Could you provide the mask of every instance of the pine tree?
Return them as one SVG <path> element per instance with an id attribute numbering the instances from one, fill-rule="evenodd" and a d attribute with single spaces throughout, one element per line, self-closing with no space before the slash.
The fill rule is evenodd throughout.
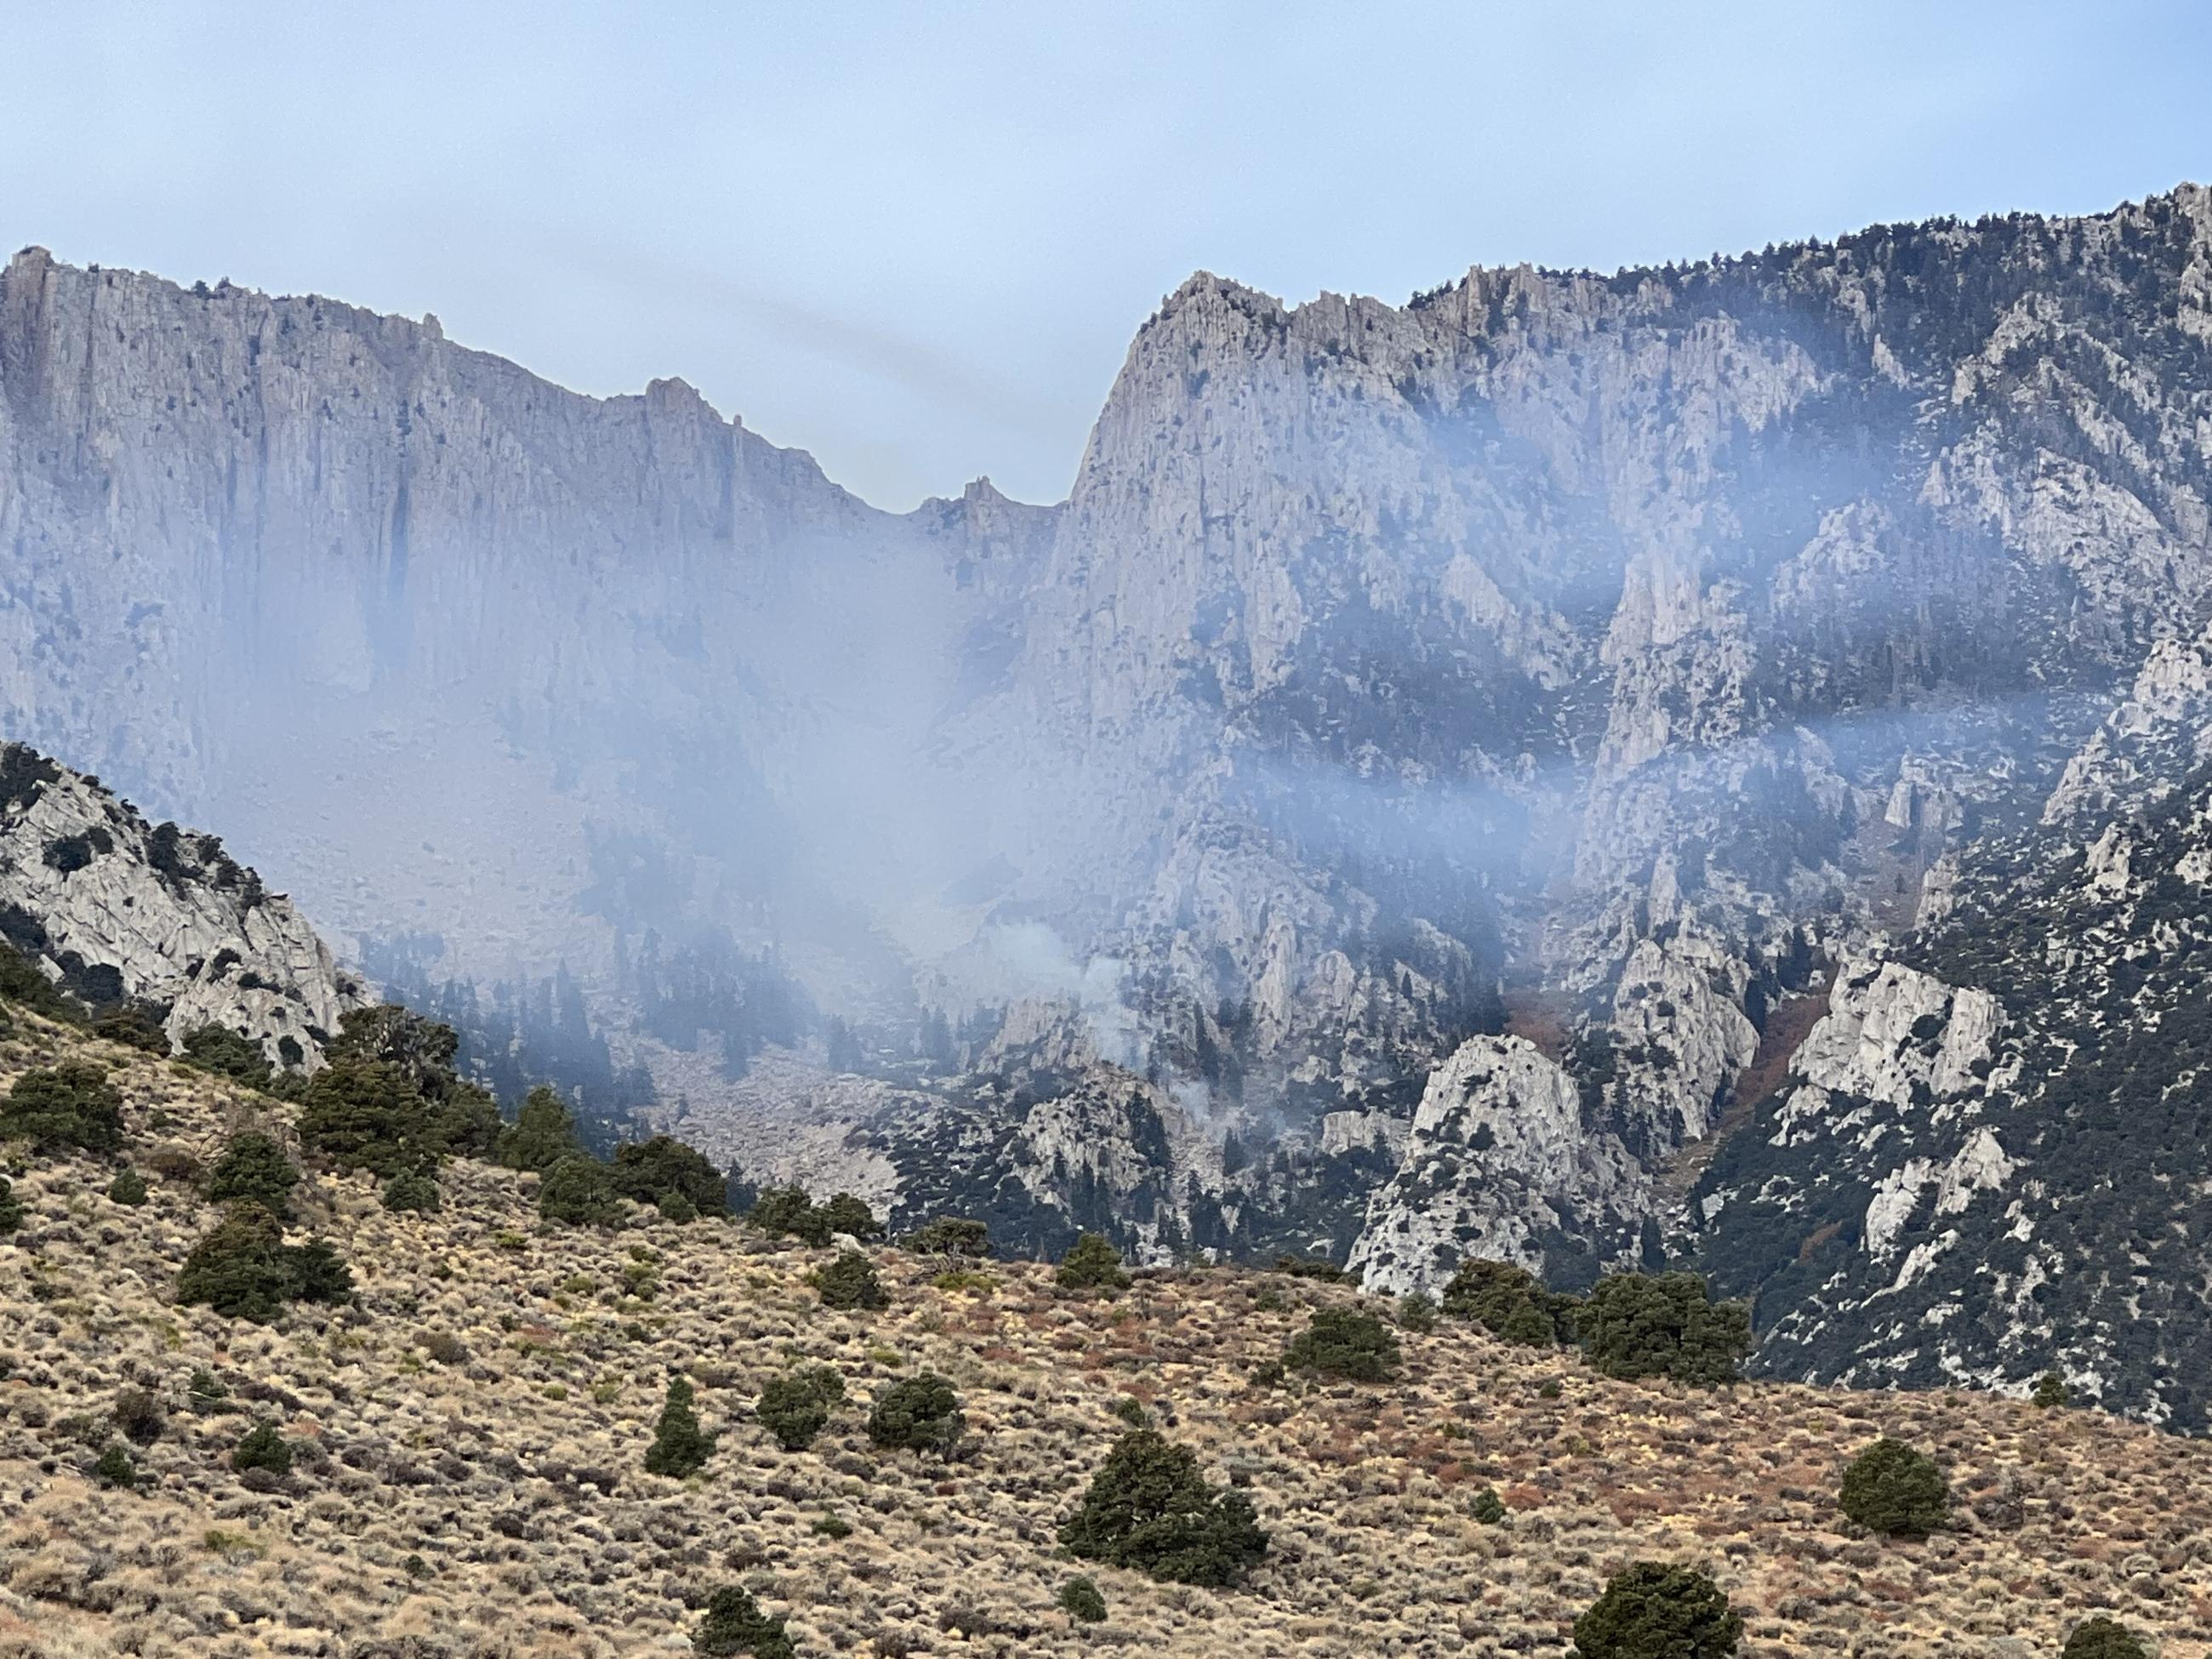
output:
<path id="1" fill-rule="evenodd" d="M 656 1423 L 654 1439 L 645 1458 L 647 1472 L 675 1479 L 684 1479 L 703 1468 L 714 1449 L 715 1438 L 702 1430 L 694 1406 L 694 1389 L 689 1380 L 679 1374 L 671 1376 L 665 1402 Z"/>

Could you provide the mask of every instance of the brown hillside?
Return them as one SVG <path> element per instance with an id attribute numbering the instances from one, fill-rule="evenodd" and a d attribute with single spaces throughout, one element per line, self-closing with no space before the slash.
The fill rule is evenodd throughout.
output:
<path id="1" fill-rule="evenodd" d="M 325 1656 L 338 1659 L 683 1653 L 706 1593 L 739 1582 L 787 1620 L 799 1654 L 1423 1655 L 1558 1653 L 1609 1573 L 1637 1558 L 1685 1559 L 1711 1571 L 1745 1613 L 1751 1655 L 2054 1656 L 2071 1625 L 2100 1608 L 2191 1655 L 2212 1636 L 2207 1448 L 2089 1413 L 1975 1395 L 1877 1395 L 1762 1385 L 1713 1394 L 1601 1381 L 1569 1357 L 1509 1348 L 1451 1322 L 1405 1340 L 1406 1374 L 1388 1385 L 1255 1387 L 1249 1376 L 1342 1288 L 1238 1270 L 1150 1273 L 1110 1304 L 1063 1297 L 1036 1266 L 994 1264 L 988 1290 L 936 1289 L 932 1264 L 888 1249 L 877 1254 L 894 1306 L 877 1316 L 826 1312 L 803 1277 L 828 1254 L 770 1245 L 735 1223 L 653 1224 L 611 1233 L 540 1226 L 526 1177 L 471 1162 L 448 1167 L 441 1214 L 388 1215 L 365 1177 L 308 1176 L 301 1229 L 331 1239 L 356 1271 L 358 1306 L 301 1309 L 267 1328 L 173 1304 L 177 1267 L 216 1215 L 180 1171 L 179 1152 L 210 1160 L 228 1126 L 289 1110 L 160 1059 L 100 1047 L 128 1100 L 129 1154 L 154 1190 L 137 1209 L 106 1199 L 112 1164 L 10 1152 L 26 1220 L 0 1256 L 0 1656 Z M 1254 1498 L 1273 1547 L 1245 1589 L 1214 1593 L 1096 1569 L 1108 1622 L 1073 1627 L 1054 1599 L 1081 1564 L 1054 1558 L 1054 1532 L 1123 1426 L 1112 1408 L 1126 1395 Z M 1934 1452 L 1963 1500 L 1954 1528 L 1918 1545 L 1856 1536 L 1832 1501 L 1843 1462 L 1885 1431 Z M 872 1449 L 862 1428 L 871 1395 L 924 1366 L 957 1382 L 970 1432 L 951 1459 Z M 760 1386 L 799 1358 L 837 1366 L 849 1396 L 811 1450 L 787 1454 L 750 1417 Z M 702 1474 L 681 1483 L 642 1472 L 669 1370 L 688 1370 L 719 1448 Z M 166 1420 L 137 1455 L 144 1491 L 104 1491 L 89 1477 L 121 1389 L 150 1391 Z M 289 1477 L 246 1481 L 228 1454 L 257 1415 L 313 1448 Z M 0 1051 L 0 1082 L 79 1042 L 22 1018 Z M 196 1413 L 187 1380 L 204 1367 L 246 1412 Z M 1494 1484 L 1511 1513 L 1497 1527 L 1471 1517 L 1474 1495 Z"/>

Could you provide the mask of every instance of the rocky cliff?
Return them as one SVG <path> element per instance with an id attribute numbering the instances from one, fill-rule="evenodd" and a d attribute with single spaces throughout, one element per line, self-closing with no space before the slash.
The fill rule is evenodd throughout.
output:
<path id="1" fill-rule="evenodd" d="M 1466 1249 L 1505 1253 L 1568 1279 L 1681 1249 L 1735 1251 L 1778 1366 L 2015 1374 L 2052 1322 L 1934 1352 L 1863 1289 L 1914 1259 L 1923 1212 L 1959 1233 L 2031 1180 L 2033 1148 L 1986 1114 L 2046 994 L 1955 963 L 2031 853 L 2045 887 L 2125 906 L 2158 879 L 2134 817 L 2171 809 L 2201 755 L 2202 632 L 2212 609 L 2212 192 L 2189 186 L 2102 216 L 1901 224 L 1693 265 L 1596 274 L 1483 269 L 1401 306 L 1328 295 L 1297 307 L 1206 274 L 1170 294 L 1136 337 L 1062 506 L 1024 507 L 980 484 L 899 519 L 875 513 L 670 380 L 635 398 L 582 399 L 403 319 L 17 257 L 0 280 L 0 538 L 9 645 L 0 720 L 237 833 L 350 939 L 423 976 L 507 983 L 573 969 L 607 1043 L 652 1074 L 651 1109 L 763 1177 L 860 1186 L 907 1211 L 966 1203 L 1039 1248 L 1096 1224 L 1151 1255 L 1322 1250 L 1391 1287 L 1432 1286 Z M 1800 1055 L 1774 1022 L 1835 972 L 1828 1017 Z M 1858 1251 L 1845 1280 L 1815 1285 L 1827 1248 Z M 2051 927 L 2092 925 L 2051 897 Z"/>
<path id="2" fill-rule="evenodd" d="M 258 877 L 225 854 L 219 838 L 148 822 L 93 778 L 69 771 L 21 744 L 0 745 L 0 931 L 9 945 L 64 990 L 94 1008 L 128 1003 L 146 1006 L 174 1046 L 210 1024 L 256 1042 L 273 1066 L 313 1070 L 345 1012 L 366 1003 L 362 982 L 337 968 L 330 952 L 285 896 L 266 891 Z"/>

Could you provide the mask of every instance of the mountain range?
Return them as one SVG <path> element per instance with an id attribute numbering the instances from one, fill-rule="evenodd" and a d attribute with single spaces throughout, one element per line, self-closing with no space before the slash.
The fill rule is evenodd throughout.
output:
<path id="1" fill-rule="evenodd" d="M 2018 1386 L 2051 1367 L 2115 1409 L 2202 1427 L 2207 1167 L 2197 1113 L 2212 592 L 2212 191 L 2192 185 L 2095 217 L 1934 221 L 1613 276 L 1483 268 L 1401 306 L 1328 295 L 1295 307 L 1209 274 L 1184 283 L 1138 332 L 1062 505 L 1018 504 L 981 483 L 902 516 L 876 512 L 672 380 L 606 401 L 562 392 L 421 321 L 16 255 L 0 284 L 0 729 L 228 840 L 290 891 L 360 972 L 455 1019 L 479 1068 L 556 1074 L 597 1106 L 670 1126 L 753 1181 L 851 1190 L 905 1219 L 957 1208 L 1038 1251 L 1098 1227 L 1143 1259 L 1325 1255 L 1379 1290 L 1433 1289 L 1466 1254 L 1515 1259 L 1571 1286 L 1617 1263 L 1691 1261 L 1753 1303 L 1764 1368 L 1795 1378 Z"/>

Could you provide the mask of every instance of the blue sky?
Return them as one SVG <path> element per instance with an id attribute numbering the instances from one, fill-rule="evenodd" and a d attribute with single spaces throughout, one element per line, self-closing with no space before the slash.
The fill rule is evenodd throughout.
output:
<path id="1" fill-rule="evenodd" d="M 839 482 L 895 508 L 987 472 L 1012 495 L 1061 495 L 1133 329 L 1191 270 L 1210 268 L 1296 301 L 1325 289 L 1400 300 L 1481 263 L 1617 267 L 1945 212 L 2090 210 L 2212 174 L 2212 6 L 2204 3 L 1632 4 L 1205 4 L 352 5 L 0 3 L 9 63 L 0 106 L 0 244 L 43 243 L 62 257 L 440 314 L 449 335 L 586 392 L 617 392 L 676 373 L 772 440 L 809 448 Z"/>

